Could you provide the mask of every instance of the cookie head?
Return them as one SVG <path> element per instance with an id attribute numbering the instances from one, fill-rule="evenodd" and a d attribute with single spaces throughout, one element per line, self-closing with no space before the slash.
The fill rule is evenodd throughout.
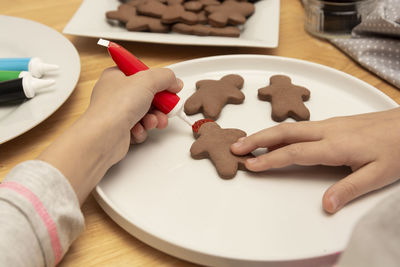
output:
<path id="1" fill-rule="evenodd" d="M 214 122 L 213 120 L 209 119 L 203 119 L 196 121 L 192 126 L 192 130 L 194 135 L 195 135 L 196 138 L 198 133 L 198 132 L 201 126 L 204 124 L 208 122 Z"/>
<path id="2" fill-rule="evenodd" d="M 287 86 L 291 86 L 291 78 L 285 75 L 274 75 L 270 77 L 270 84 L 273 84 Z"/>

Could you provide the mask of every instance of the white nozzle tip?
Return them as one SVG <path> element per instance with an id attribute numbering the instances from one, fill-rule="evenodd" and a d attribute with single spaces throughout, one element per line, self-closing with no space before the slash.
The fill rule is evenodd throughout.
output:
<path id="1" fill-rule="evenodd" d="M 59 66 L 58 65 L 43 63 L 43 66 L 42 67 L 44 71 L 44 73 L 46 73 L 50 71 L 54 71 L 59 69 Z"/>
<path id="2" fill-rule="evenodd" d="M 109 47 L 109 45 L 110 41 L 103 39 L 100 38 L 98 42 L 97 43 L 97 44 L 102 46 Z"/>
<path id="3" fill-rule="evenodd" d="M 41 79 L 35 78 L 29 75 L 25 76 L 24 76 L 22 81 L 23 83 L 23 87 L 25 95 L 27 98 L 31 98 L 35 96 L 37 92 L 41 91 L 42 89 L 47 88 L 55 84 L 55 80 L 46 79 Z"/>
<path id="4" fill-rule="evenodd" d="M 189 119 L 183 111 L 183 110 L 177 114 L 179 118 L 180 118 L 190 126 L 191 126 L 195 123 L 190 119 Z"/>

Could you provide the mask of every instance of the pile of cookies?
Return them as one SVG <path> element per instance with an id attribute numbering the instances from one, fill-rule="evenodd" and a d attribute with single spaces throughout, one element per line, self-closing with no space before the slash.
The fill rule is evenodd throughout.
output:
<path id="1" fill-rule="evenodd" d="M 244 162 L 249 158 L 255 157 L 251 154 L 240 156 L 232 154 L 230 148 L 232 144 L 238 140 L 238 138 L 246 136 L 245 132 L 239 129 L 227 129 L 221 128 L 214 120 L 218 118 L 222 110 L 226 104 L 240 104 L 244 102 L 245 96 L 241 91 L 244 84 L 244 80 L 240 75 L 234 74 L 224 75 L 220 80 L 201 80 L 196 83 L 196 91 L 185 101 L 184 110 L 187 115 L 191 115 L 199 113 L 203 113 L 205 118 L 210 118 L 198 121 L 193 128 L 194 137 L 197 139 L 192 145 L 190 150 L 191 156 L 195 159 L 201 159 L 208 158 L 212 161 L 216 168 L 219 176 L 224 179 L 232 179 L 236 174 L 238 169 L 246 170 Z M 311 114 L 302 101 L 307 101 L 310 97 L 310 91 L 304 87 L 292 84 L 290 77 L 283 75 L 274 75 L 270 77 L 270 84 L 264 87 L 258 89 L 258 99 L 270 102 L 272 107 L 271 114 L 271 118 L 276 121 L 280 122 L 290 117 L 296 120 L 309 120 Z M 196 124 L 200 121 L 200 126 Z"/>
<path id="2" fill-rule="evenodd" d="M 107 19 L 120 22 L 128 31 L 146 31 L 162 33 L 166 33 L 171 31 L 186 34 L 202 36 L 214 36 L 237 37 L 241 36 L 239 26 L 244 24 L 249 16 L 255 12 L 254 4 L 245 0 L 161 0 L 129 0 L 119 6 L 117 10 L 109 11 L 105 14 Z"/>

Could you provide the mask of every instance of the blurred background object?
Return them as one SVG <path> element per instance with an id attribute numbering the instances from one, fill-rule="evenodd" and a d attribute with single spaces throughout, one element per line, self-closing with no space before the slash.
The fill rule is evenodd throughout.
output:
<path id="1" fill-rule="evenodd" d="M 377 2 L 376 0 L 360 0 L 356 1 L 342 0 L 303 0 L 306 15 L 305 28 L 308 32 L 316 36 L 324 38 L 349 37 L 353 28 L 361 23 L 362 19 L 372 12 L 376 6 Z"/>

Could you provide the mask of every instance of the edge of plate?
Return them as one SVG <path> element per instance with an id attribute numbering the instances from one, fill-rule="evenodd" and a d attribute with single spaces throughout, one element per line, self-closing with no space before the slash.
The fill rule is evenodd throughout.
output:
<path id="1" fill-rule="evenodd" d="M 0 139 L 0 145 L 20 136 L 29 131 L 44 121 L 57 111 L 68 99 L 71 95 L 75 89 L 79 79 L 81 70 L 80 56 L 75 47 L 64 35 L 52 28 L 48 26 L 38 22 L 31 20 L 12 16 L 0 15 L 0 20 L 2 17 L 16 20 L 20 20 L 28 23 L 35 24 L 40 27 L 44 28 L 53 32 L 63 38 L 70 47 L 72 52 L 74 53 L 77 59 L 77 62 L 78 74 L 74 81 L 73 82 L 73 88 L 64 100 L 58 105 L 56 109 L 45 116 L 41 119 L 34 123 L 31 127 L 27 127 L 24 131 L 21 132 L 16 135 L 7 137 L 2 139 Z"/>

